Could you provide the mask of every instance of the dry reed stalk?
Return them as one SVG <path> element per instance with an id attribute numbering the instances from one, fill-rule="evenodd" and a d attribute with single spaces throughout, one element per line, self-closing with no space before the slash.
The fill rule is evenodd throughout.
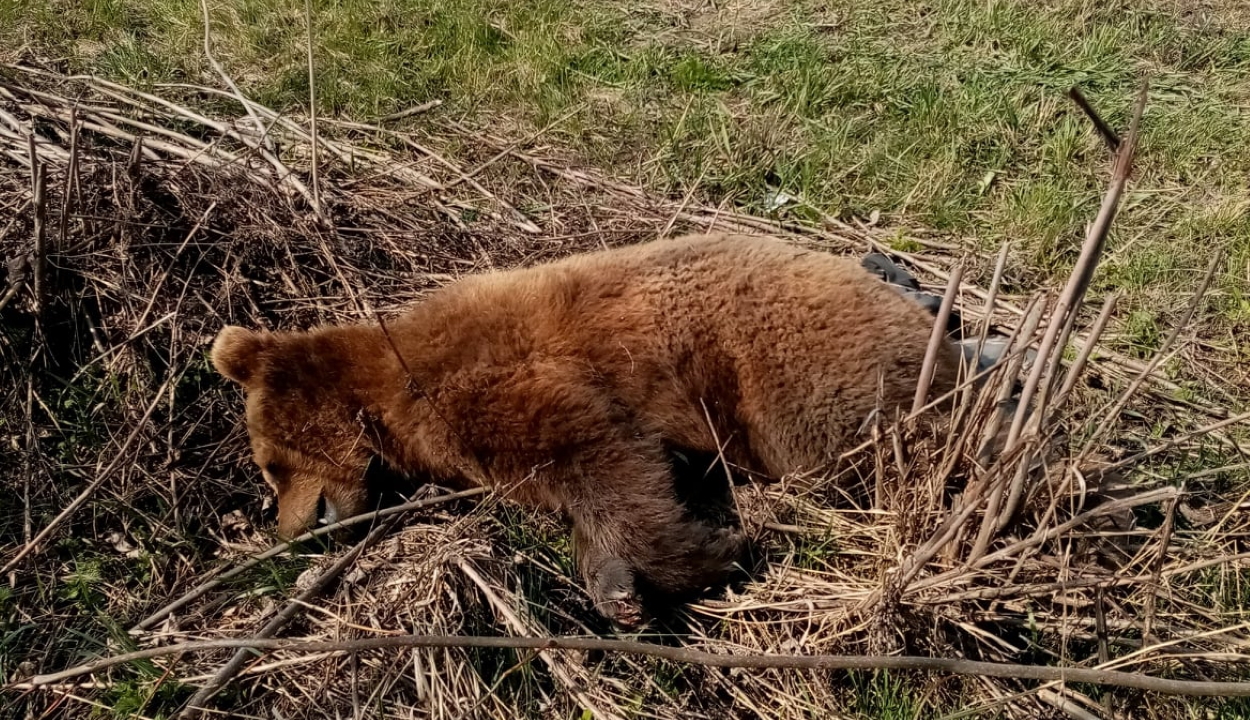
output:
<path id="1" fill-rule="evenodd" d="M 40 162 L 37 151 L 35 134 L 32 126 L 28 139 L 32 199 L 34 215 L 33 245 L 29 261 L 32 279 L 32 300 L 36 318 L 42 314 L 46 292 L 46 282 L 47 250 L 45 246 L 45 229 L 47 213 L 46 182 L 46 167 Z"/>
<path id="2" fill-rule="evenodd" d="M 1180 404 L 1216 418 L 1228 417 L 1228 410 L 1208 404 L 1183 400 L 1169 394 L 1183 390 L 1181 386 L 1155 373 L 1149 379 L 1151 390 L 1158 400 L 1172 404 Z M 1131 373 L 1130 378 L 1142 372 L 1145 364 L 1105 346 L 1098 348 L 1098 359 L 1102 368 L 1116 375 Z M 892 253 L 941 282 L 947 282 L 950 273 L 940 266 L 909 253 L 892 249 L 869 237 L 865 241 L 874 250 Z M 1089 339 L 1085 334 L 1074 333 L 1069 340 L 1077 351 L 1093 350 Z M 1019 318 L 1025 317 L 1024 309 L 1012 303 L 1000 300 L 997 307 Z M 988 295 L 987 291 L 965 283 L 960 292 L 985 301 Z M 985 309 L 966 304 L 964 311 L 965 317 L 986 320 Z M 1009 320 L 999 323 L 1005 330 L 1012 330 L 1018 324 Z M 801 228 L 786 228 L 792 232 L 802 232 Z M 849 227 L 840 223 L 838 227 Z"/>
<path id="3" fill-rule="evenodd" d="M 1010 243 L 1004 242 L 996 259 L 992 278 L 986 295 L 983 316 L 977 332 L 977 342 L 975 346 L 975 357 L 980 357 L 989 334 L 995 310 L 995 305 L 1001 285 L 1010 248 Z"/>
<path id="4" fill-rule="evenodd" d="M 1130 173 L 1138 140 L 1138 131 L 1147 96 L 1147 84 L 1143 83 L 1133 110 L 1129 131 L 1117 154 L 1110 185 L 1104 196 L 1097 218 L 1091 225 L 1077 262 L 1052 314 L 1052 319 L 1038 349 L 1038 359 L 1021 394 L 1020 407 L 1025 409 L 1032 402 L 1044 371 L 1057 363 L 1064 349 L 1056 341 L 1064 327 L 1068 327 L 1068 313 L 1076 313 L 1092 278 Z M 1007 442 L 1009 448 L 1020 437 L 1025 417 L 1024 413 L 1018 413 L 1012 423 Z"/>
<path id="5" fill-rule="evenodd" d="M 1059 363 L 1075 323 L 1077 309 L 1091 279 L 1130 171 L 1141 113 L 1144 107 L 1146 89 L 1143 84 L 1135 109 L 1128 137 L 1117 158 L 1111 182 L 1096 221 L 1092 224 L 1080 256 L 1046 326 L 1035 362 L 1022 391 L 1001 452 L 1010 457 L 1020 448 L 1021 436 L 1036 394 L 1038 407 L 1032 412 L 1033 435 L 1037 436 L 1047 415 L 1052 384 L 1059 376 Z M 998 479 L 991 488 L 983 520 L 971 553 L 972 558 L 978 558 L 984 553 L 993 534 L 1002 531 L 1016 514 L 1029 474 L 1029 468 L 1037 461 L 1027 449 L 1016 461 L 1015 471 L 1010 474 L 998 474 Z M 992 422 L 987 428 L 987 437 L 997 433 L 997 424 Z M 1000 402 L 1005 399 L 1002 394 L 1010 385 L 1005 384 L 1000 387 Z"/>
<path id="6" fill-rule="evenodd" d="M 1156 490 L 1149 491 L 1127 498 L 1115 500 L 1078 515 L 1071 519 L 1056 526 L 1039 528 L 1032 536 L 1008 545 L 1002 549 L 971 562 L 969 566 L 974 569 L 983 567 L 997 561 L 1010 559 L 1016 556 L 1022 551 L 1035 547 L 1054 539 L 1075 528 L 1088 523 L 1091 519 L 1112 514 L 1123 509 L 1129 509 L 1173 499 L 1176 495 L 1175 488 L 1164 488 Z M 935 584 L 937 578 L 948 579 L 938 574 L 930 584 Z"/>
<path id="7" fill-rule="evenodd" d="M 963 266 L 959 265 L 955 268 L 947 285 L 941 305 L 936 316 L 919 377 L 911 411 L 913 414 L 918 413 L 925 404 L 936 366 L 937 356 L 946 335 L 946 328 L 955 302 L 963 272 Z"/>
<path id="8" fill-rule="evenodd" d="M 1178 505 L 1184 494 L 1184 483 L 1179 486 L 1177 496 L 1168 504 L 1168 508 L 1164 514 L 1164 523 L 1160 531 L 1157 550 L 1153 563 L 1154 567 L 1150 583 L 1155 589 L 1159 588 L 1164 563 L 1166 559 L 1167 550 L 1170 545 Z M 1155 620 L 1157 592 L 1151 592 L 1147 594 L 1142 633 L 1143 643 L 1152 644 L 1157 640 L 1154 636 L 1154 624 Z M 1110 660 L 1104 660 L 1104 664 Z"/>
<path id="9" fill-rule="evenodd" d="M 211 20 L 207 0 L 200 0 L 203 26 L 203 48 L 205 57 L 217 74 L 238 100 L 255 125 L 258 140 L 267 153 L 273 153 L 275 149 L 268 135 L 268 129 L 256 114 L 250 104 L 229 75 L 217 60 L 212 51 L 212 35 Z"/>
<path id="10" fill-rule="evenodd" d="M 75 197 L 75 191 L 79 189 L 78 184 L 78 145 L 80 128 L 77 113 L 77 108 L 73 107 L 70 112 L 69 123 L 69 147 L 68 151 L 69 159 L 62 190 L 62 205 L 60 211 L 59 235 L 58 250 L 64 250 L 68 245 L 69 223 Z"/>
<path id="11" fill-rule="evenodd" d="M 1221 429 L 1250 422 L 1250 411 L 1248 411 L 1179 435 L 1148 449 L 1125 458 L 1102 466 L 1097 471 L 1100 476 L 1129 467 L 1141 461 L 1179 447 L 1186 443 L 1209 435 L 1213 435 Z"/>
<path id="12" fill-rule="evenodd" d="M 308 82 L 309 86 L 309 113 L 311 162 L 310 166 L 313 207 L 315 214 L 324 221 L 324 214 L 321 199 L 318 152 L 319 148 L 316 106 L 316 85 L 314 55 L 313 13 L 311 0 L 305 0 L 305 8 L 304 17 L 306 34 Z"/>
<path id="13" fill-rule="evenodd" d="M 1026 307 L 1028 311 L 1023 323 L 1017 326 L 1007 338 L 1009 352 L 1006 356 L 1006 365 L 997 376 L 994 385 L 986 385 L 986 392 L 994 396 L 993 406 L 997 411 L 989 419 L 981 434 L 977 457 L 980 464 L 988 465 L 995 444 L 999 439 L 1002 422 L 1009 417 L 1003 412 L 1008 406 L 1016 384 L 1027 358 L 1026 351 L 1033 343 L 1050 301 L 1049 293 L 1043 292 L 1032 296 Z M 1005 441 L 999 444 L 998 452 L 1008 453 L 1011 449 Z M 1013 411 L 1011 417 L 1018 413 Z"/>
<path id="14" fill-rule="evenodd" d="M 997 471 L 1010 458 L 1018 456 L 1020 449 L 1008 439 L 1000 443 L 1001 427 L 1009 401 L 1025 360 L 1024 350 L 1028 347 L 1039 328 L 1048 303 L 1048 295 L 1043 294 L 1034 298 L 1030 314 L 1009 347 L 1018 352 L 1009 362 L 1004 372 L 996 377 L 997 385 L 988 385 L 987 390 L 995 395 L 992 413 L 981 434 L 977 451 L 978 463 L 990 468 L 979 476 L 977 482 L 986 496 L 986 508 L 967 561 L 970 565 L 984 554 L 993 534 L 997 530 L 1000 516 L 999 508 L 1009 487 L 1010 476 Z M 1018 417 L 1026 411 L 1020 399 L 1012 416 Z M 1000 456 L 998 463 L 991 463 L 991 456 L 996 451 Z"/>
<path id="15" fill-rule="evenodd" d="M 1089 340 L 1080 349 L 1075 359 L 1068 369 L 1061 387 L 1053 402 L 1054 409 L 1062 406 L 1067 399 L 1077 383 L 1094 348 L 1104 332 L 1113 310 L 1120 296 L 1113 292 L 1106 297 L 1097 317 L 1088 335 Z M 1043 422 L 1048 418 L 1044 418 L 1039 422 Z"/>

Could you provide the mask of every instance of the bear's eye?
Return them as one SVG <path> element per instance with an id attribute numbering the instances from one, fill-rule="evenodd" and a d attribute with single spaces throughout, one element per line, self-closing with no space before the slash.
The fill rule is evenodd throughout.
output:
<path id="1" fill-rule="evenodd" d="M 280 472 L 281 468 L 278 463 L 274 462 L 270 462 L 265 464 L 263 468 L 265 472 L 266 472 L 273 476 L 277 476 Z"/>

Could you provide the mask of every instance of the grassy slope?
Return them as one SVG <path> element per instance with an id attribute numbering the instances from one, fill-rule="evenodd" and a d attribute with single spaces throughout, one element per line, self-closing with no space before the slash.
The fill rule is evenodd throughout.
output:
<path id="1" fill-rule="evenodd" d="M 770 185 L 804 198 L 822 212 L 845 217 L 883 213 L 885 223 L 932 228 L 987 253 L 1006 239 L 1020 244 L 1014 280 L 1027 288 L 1071 262 L 1085 222 L 1094 215 L 1107 171 L 1105 152 L 1063 93 L 1076 83 L 1121 127 L 1141 71 L 1154 75 L 1139 175 L 1119 222 L 1100 284 L 1127 290 L 1120 349 L 1145 356 L 1161 338 L 1213 248 L 1227 248 L 1231 260 L 1205 334 L 1220 356 L 1233 365 L 1250 355 L 1235 337 L 1250 324 L 1250 199 L 1250 14 L 1231 0 L 1190 7 L 1183 3 L 1101 5 L 1080 0 L 1011 1 L 727 2 L 717 11 L 704 5 L 614 0 L 342 0 L 315 3 L 319 102 L 323 110 L 365 119 L 433 99 L 446 101 L 440 111 L 522 136 L 545 130 L 544 139 L 602 167 L 616 168 L 661 190 L 761 209 Z M 198 0 L 17 0 L 0 7 L 0 38 L 6 47 L 67 58 L 79 67 L 132 83 L 202 76 L 208 69 L 203 59 L 201 9 Z M 271 106 L 299 110 L 308 102 L 302 0 L 241 0 L 211 3 L 216 54 L 245 90 Z"/>
<path id="2" fill-rule="evenodd" d="M 887 219 L 951 232 L 989 249 L 1006 238 L 1023 242 L 1036 268 L 1047 272 L 1063 264 L 1095 208 L 1106 170 L 1104 152 L 1062 92 L 1079 83 L 1112 120 L 1122 122 L 1140 71 L 1156 76 L 1147 117 L 1142 172 L 1119 227 L 1107 281 L 1137 292 L 1188 281 L 1213 245 L 1231 248 L 1236 269 L 1250 261 L 1250 121 L 1250 14 L 1233 2 L 1186 14 L 1166 2 L 1151 10 L 1067 0 L 1034 3 L 900 0 L 724 4 L 721 11 L 662 2 L 519 0 L 343 0 L 317 3 L 319 99 L 324 109 L 363 118 L 437 98 L 448 102 L 443 111 L 525 134 L 555 123 L 545 139 L 677 193 L 695 187 L 706 196 L 758 207 L 770 182 L 832 214 L 884 213 Z M 33 52 L 65 56 L 87 69 L 136 83 L 204 72 L 198 0 L 18 0 L 0 13 L 7 48 L 27 43 Z M 307 103 L 302 0 L 210 2 L 218 56 L 243 87 L 264 102 L 295 109 Z M 1250 320 L 1250 303 L 1242 298 L 1225 308 L 1239 320 Z"/>

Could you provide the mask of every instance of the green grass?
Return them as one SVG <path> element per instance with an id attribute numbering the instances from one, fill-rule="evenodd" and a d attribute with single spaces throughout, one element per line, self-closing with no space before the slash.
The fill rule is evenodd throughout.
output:
<path id="1" fill-rule="evenodd" d="M 854 711 L 857 717 L 866 720 L 910 720 L 920 716 L 921 707 L 913 697 L 916 688 L 904 678 L 900 678 L 887 671 L 863 672 L 855 671 L 848 674 L 855 693 Z"/>

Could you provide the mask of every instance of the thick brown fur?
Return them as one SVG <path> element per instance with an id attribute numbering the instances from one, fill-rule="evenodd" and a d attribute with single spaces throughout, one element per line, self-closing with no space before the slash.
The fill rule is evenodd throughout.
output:
<path id="1" fill-rule="evenodd" d="M 890 289 L 850 260 L 795 247 L 777 239 L 705 234 L 576 256 L 538 267 L 473 276 L 440 290 L 387 325 L 391 341 L 377 325 L 321 328 L 305 332 L 259 333 L 228 326 L 213 344 L 212 359 L 219 371 L 244 386 L 254 458 L 279 496 L 279 531 L 292 537 L 314 522 L 321 499 L 341 517 L 364 511 L 369 496 L 362 477 L 369 460 L 377 455 L 396 469 L 454 485 L 487 485 L 520 503 L 564 512 L 572 521 L 579 568 L 599 610 L 627 625 L 638 621 L 638 584 L 669 592 L 695 591 L 724 578 L 744 547 L 738 532 L 697 519 L 678 501 L 667 447 L 723 454 L 730 463 L 767 477 L 820 468 L 852 445 L 870 412 L 910 405 L 933 324 L 933 315 Z M 939 355 L 933 391 L 950 390 L 959 372 L 959 352 L 947 342 Z M 724 483 L 724 475 L 712 474 L 706 482 Z"/>

